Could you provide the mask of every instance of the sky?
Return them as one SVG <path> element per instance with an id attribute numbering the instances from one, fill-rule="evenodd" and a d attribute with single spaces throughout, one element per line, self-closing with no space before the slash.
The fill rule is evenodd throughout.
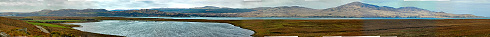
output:
<path id="1" fill-rule="evenodd" d="M 483 16 L 490 17 L 490 10 L 486 10 L 490 8 L 490 0 L 0 0 L 0 12 L 28 12 L 39 11 L 45 9 L 55 10 L 60 9 L 106 9 L 110 10 L 119 9 L 137 9 L 160 8 L 188 8 L 208 6 L 226 7 L 235 8 L 245 8 L 266 7 L 289 6 L 299 6 L 317 9 L 324 9 L 328 8 L 335 7 L 345 4 L 358 1 L 361 2 L 371 4 L 382 6 L 386 6 L 398 8 L 399 7 L 416 7 L 426 9 L 433 11 L 442 11 L 447 13 L 460 14 L 471 14 L 479 16 Z"/>

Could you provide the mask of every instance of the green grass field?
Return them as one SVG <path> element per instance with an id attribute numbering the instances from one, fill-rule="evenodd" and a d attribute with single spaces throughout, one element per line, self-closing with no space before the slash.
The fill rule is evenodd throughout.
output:
<path id="1" fill-rule="evenodd" d="M 44 23 L 41 23 L 29 22 L 26 21 L 26 23 L 33 24 L 34 25 L 38 25 L 51 27 L 55 27 L 64 28 L 68 28 L 68 27 L 57 25 Z"/>
<path id="2" fill-rule="evenodd" d="M 83 20 L 28 20 L 26 21 L 30 21 L 43 22 L 48 22 L 59 21 L 72 22 L 81 22 Z"/>

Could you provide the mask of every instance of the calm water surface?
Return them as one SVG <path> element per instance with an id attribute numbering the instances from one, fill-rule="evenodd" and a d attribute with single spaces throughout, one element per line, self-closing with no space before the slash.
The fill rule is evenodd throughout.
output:
<path id="1" fill-rule="evenodd" d="M 74 29 L 78 29 L 78 30 L 96 33 L 106 34 L 113 35 L 125 36 L 130 37 L 251 37 L 250 34 L 251 36 L 254 32 L 250 30 L 246 29 L 243 29 L 239 27 L 237 27 L 227 23 L 219 23 L 199 22 L 186 22 L 166 21 L 134 21 L 116 20 L 104 20 L 100 22 L 79 23 L 64 23 L 67 24 L 81 25 L 83 27 L 74 27 Z"/>

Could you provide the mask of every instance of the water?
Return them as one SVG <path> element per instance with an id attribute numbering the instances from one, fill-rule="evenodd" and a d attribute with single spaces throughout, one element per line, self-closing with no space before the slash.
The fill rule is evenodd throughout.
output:
<path id="1" fill-rule="evenodd" d="M 96 33 L 104 34 L 115 35 L 131 37 L 251 37 L 250 34 L 251 36 L 254 32 L 250 30 L 240 28 L 227 23 L 218 23 L 198 22 L 186 22 L 166 21 L 133 21 L 115 20 L 104 20 L 100 22 L 80 23 L 64 23 L 67 24 L 81 25 L 83 27 L 74 27 L 74 29 L 78 29 L 78 30 Z"/>
<path id="2" fill-rule="evenodd" d="M 214 20 L 266 20 L 275 19 L 279 19 L 294 20 L 325 20 L 340 19 L 490 19 L 490 18 L 299 18 L 283 17 L 125 17 L 128 18 L 156 18 L 171 19 L 199 19 Z"/>

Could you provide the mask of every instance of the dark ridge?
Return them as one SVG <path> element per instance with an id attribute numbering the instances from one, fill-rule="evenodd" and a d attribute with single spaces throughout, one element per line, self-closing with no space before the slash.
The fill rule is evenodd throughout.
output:
<path id="1" fill-rule="evenodd" d="M 427 10 L 415 7 L 403 7 L 397 8 L 386 6 L 380 6 L 369 4 L 364 3 L 360 2 L 354 2 L 350 3 L 336 7 L 339 8 L 351 8 L 355 6 L 362 7 L 362 8 L 366 8 L 375 10 L 379 10 L 392 11 L 430 11 L 428 10 Z"/>
<path id="2" fill-rule="evenodd" d="M 428 10 L 427 10 L 415 7 L 401 7 L 396 9 L 399 9 L 397 10 L 406 11 L 430 11 Z"/>

